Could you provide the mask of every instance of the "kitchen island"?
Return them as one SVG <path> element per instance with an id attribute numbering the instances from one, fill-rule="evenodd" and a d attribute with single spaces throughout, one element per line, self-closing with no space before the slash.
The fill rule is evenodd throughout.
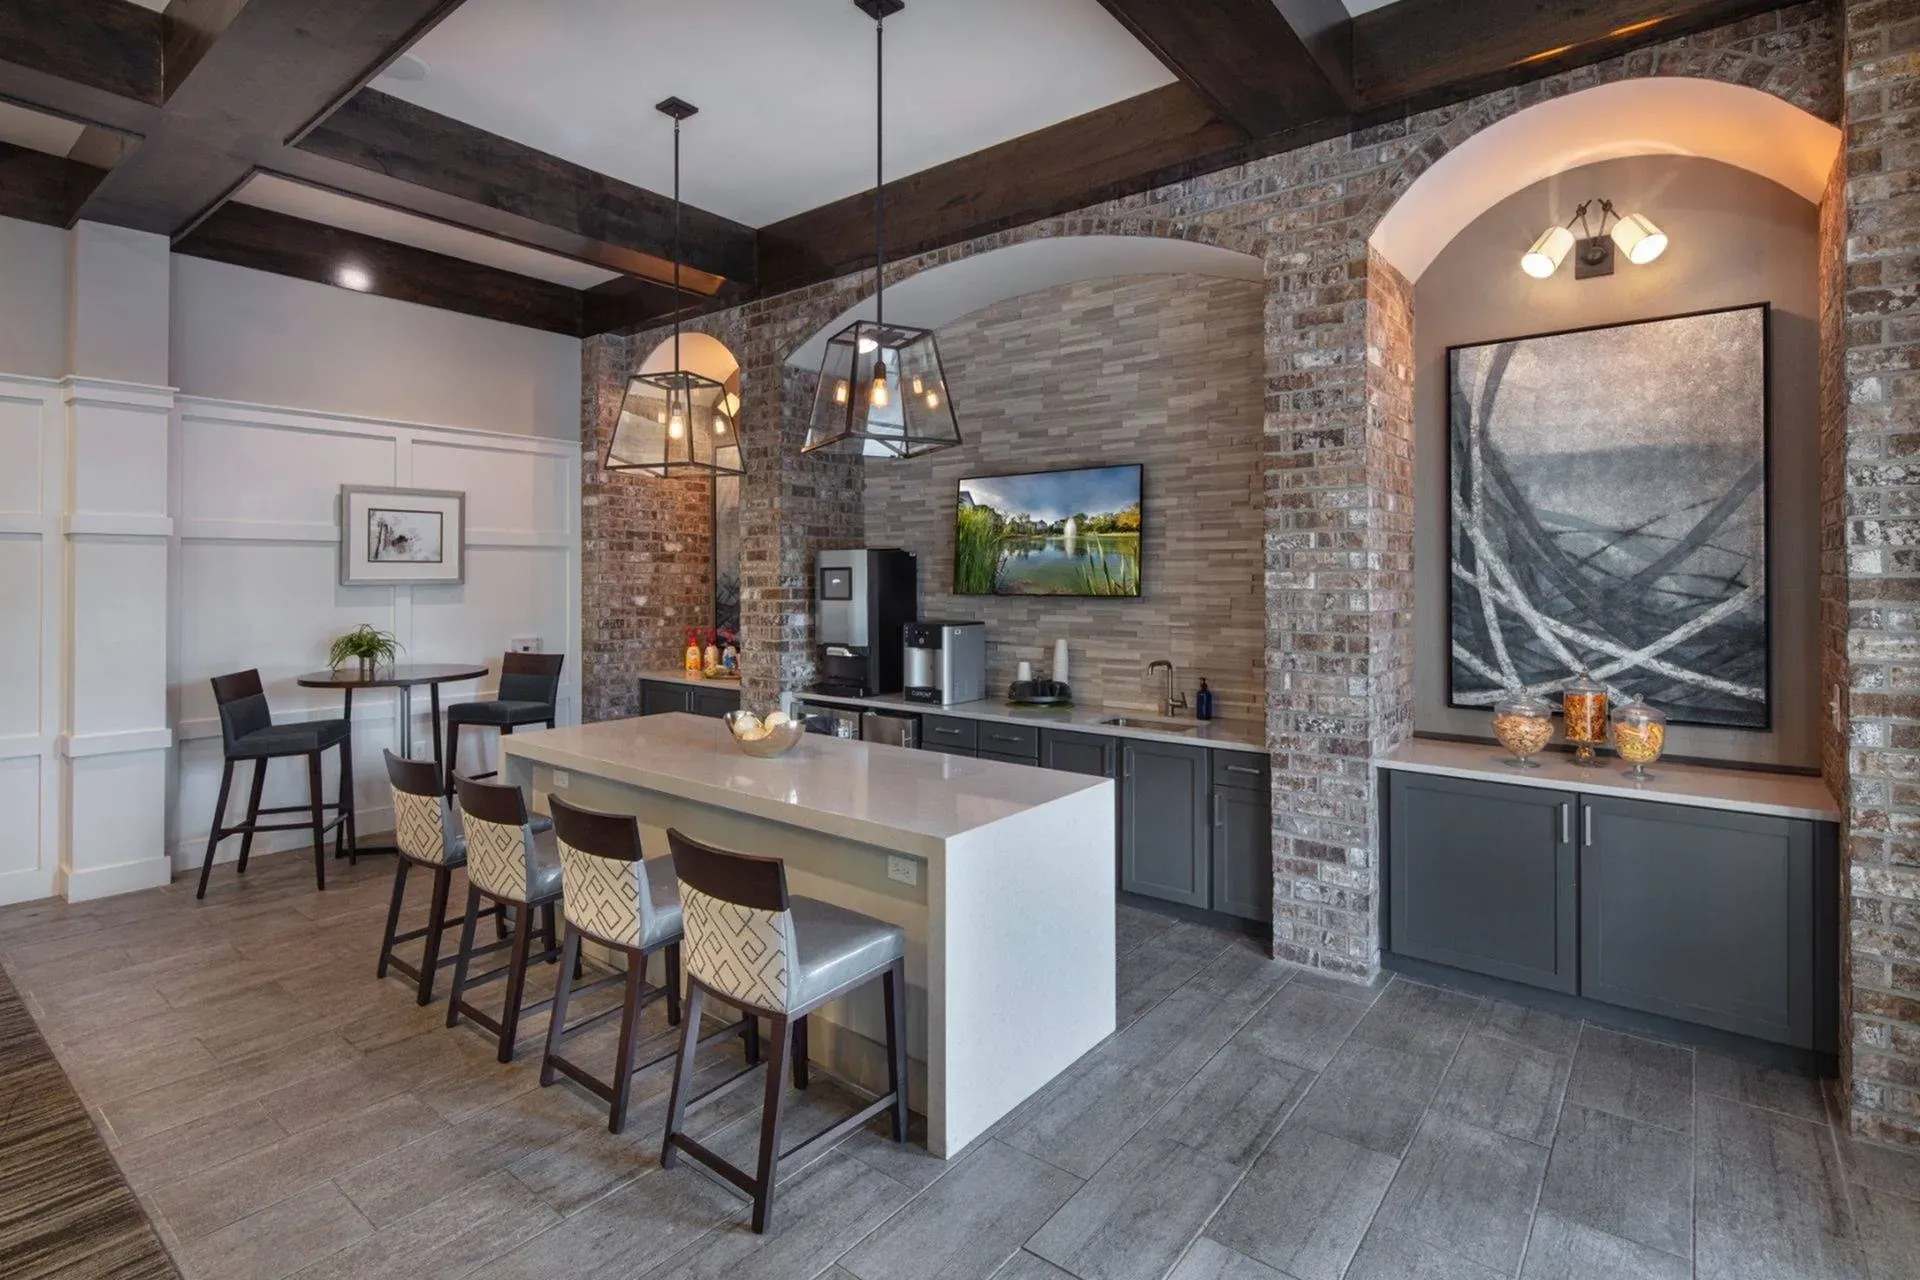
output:
<path id="1" fill-rule="evenodd" d="M 911 1104 L 928 1118 L 928 1149 L 940 1157 L 958 1151 L 1115 1029 L 1115 793 L 1110 780 L 812 735 L 781 759 L 755 759 L 740 751 L 721 722 L 686 714 L 667 714 L 503 737 L 502 772 L 531 793 L 540 812 L 554 790 L 582 806 L 639 815 L 646 858 L 665 857 L 667 827 L 732 850 L 783 858 L 791 890 L 901 925 L 907 934 Z M 877 1093 L 885 1082 L 880 991 L 874 985 L 813 1014 L 809 1050 L 828 1070 Z"/>

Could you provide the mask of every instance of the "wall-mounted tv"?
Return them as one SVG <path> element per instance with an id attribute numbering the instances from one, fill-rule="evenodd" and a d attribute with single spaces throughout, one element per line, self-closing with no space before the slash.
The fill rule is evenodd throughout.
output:
<path id="1" fill-rule="evenodd" d="M 959 481 L 955 539 L 955 588 L 956 594 L 1095 597 L 1138 597 L 1141 593 L 1142 466 L 1130 465 L 967 478 Z"/>

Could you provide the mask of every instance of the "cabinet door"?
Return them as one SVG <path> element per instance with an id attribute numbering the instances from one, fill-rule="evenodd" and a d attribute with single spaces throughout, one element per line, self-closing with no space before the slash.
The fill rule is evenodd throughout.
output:
<path id="1" fill-rule="evenodd" d="M 719 718 L 741 707 L 741 694 L 737 688 L 689 688 L 691 697 L 689 709 L 693 714 L 715 718 Z"/>
<path id="2" fill-rule="evenodd" d="M 978 722 L 963 718 L 928 714 L 921 717 L 921 739 L 926 748 L 947 751 L 952 754 L 974 755 L 978 746 Z"/>
<path id="3" fill-rule="evenodd" d="M 664 682 L 642 681 L 641 686 L 641 716 L 675 712 L 685 712 L 690 709 L 692 689 L 688 686 Z"/>
<path id="4" fill-rule="evenodd" d="M 1567 993 L 1577 989 L 1577 943 L 1574 827 L 1578 797 L 1570 793 L 1499 783 L 1487 783 L 1392 770 L 1389 774 L 1390 949 L 1394 952 Z"/>
<path id="5" fill-rule="evenodd" d="M 978 754 L 979 758 L 1003 763 L 1021 765 L 1032 767 L 1036 766 L 1036 760 L 1031 756 L 1011 754 L 981 750 Z"/>
<path id="6" fill-rule="evenodd" d="M 1117 777 L 1117 741 L 1110 736 L 1049 729 L 1041 734 L 1041 765 L 1045 768 L 1109 778 Z"/>
<path id="7" fill-rule="evenodd" d="M 1212 792 L 1213 820 L 1212 845 L 1212 908 L 1217 911 L 1257 921 L 1271 921 L 1273 886 L 1270 801 L 1265 790 L 1221 786 Z"/>
<path id="8" fill-rule="evenodd" d="M 1210 767 L 1208 749 L 1129 740 L 1122 745 L 1121 888 L 1126 891 L 1202 908 L 1210 907 L 1211 832 L 1208 811 Z"/>
<path id="9" fill-rule="evenodd" d="M 1583 996 L 1804 1048 L 1814 1044 L 1814 845 L 1812 823 L 1643 801 L 1590 796 L 1583 801 L 1581 863 Z"/>

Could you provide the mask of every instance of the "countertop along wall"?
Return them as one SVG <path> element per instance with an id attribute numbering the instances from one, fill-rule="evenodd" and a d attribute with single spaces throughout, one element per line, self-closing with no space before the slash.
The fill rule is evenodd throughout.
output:
<path id="1" fill-rule="evenodd" d="M 1771 413 L 1770 528 L 1773 728 L 1768 734 L 1676 725 L 1668 736 L 1670 754 L 1747 763 L 1819 768 L 1820 693 L 1818 574 L 1820 545 L 1818 209 L 1788 190 L 1752 173 L 1707 159 L 1646 155 L 1584 166 L 1525 189 L 1486 211 L 1445 248 L 1415 285 L 1414 334 L 1416 357 L 1415 726 L 1421 732 L 1490 736 L 1488 711 L 1448 708 L 1446 351 L 1447 347 L 1771 301 Z M 1537 281 L 1519 271 L 1519 256 L 1540 232 L 1590 196 L 1609 196 L 1623 212 L 1642 211 L 1672 237 L 1667 253 L 1643 268 L 1620 261 L 1612 277 L 1576 281 L 1570 261 L 1551 280 Z"/>
<path id="2" fill-rule="evenodd" d="M 1262 575 L 1262 284 L 1187 275 L 1152 275 L 1075 283 L 1002 301 L 940 330 L 941 353 L 965 440 L 963 446 L 908 463 L 867 462 L 864 493 L 867 544 L 904 547 L 920 556 L 921 616 L 984 620 L 988 625 L 988 689 L 996 695 L 1012 680 L 1020 659 L 1047 673 L 1055 637 L 1068 638 L 1075 697 L 1116 708 L 1155 710 L 1162 682 L 1145 676 L 1149 660 L 1170 659 L 1190 705 L 1199 675 L 1208 677 L 1222 718 L 1259 721 L 1264 717 L 1265 602 Z M 1131 600 L 957 596 L 951 592 L 957 482 L 964 476 L 1135 463 L 1144 464 L 1143 596 Z"/>

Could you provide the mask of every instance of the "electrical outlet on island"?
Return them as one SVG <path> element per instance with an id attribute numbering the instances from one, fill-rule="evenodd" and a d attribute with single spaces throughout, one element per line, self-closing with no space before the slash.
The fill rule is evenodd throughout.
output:
<path id="1" fill-rule="evenodd" d="M 899 855 L 889 855 L 887 861 L 887 874 L 889 879 L 910 886 L 918 884 L 919 876 L 918 865 L 914 859 Z"/>
<path id="2" fill-rule="evenodd" d="M 567 789 L 570 785 L 570 771 L 556 769 L 551 771 L 551 787 L 556 790 Z"/>
<path id="3" fill-rule="evenodd" d="M 530 654 L 543 653 L 543 639 L 538 636 L 520 636 L 509 639 L 509 651 L 517 653 Z"/>

